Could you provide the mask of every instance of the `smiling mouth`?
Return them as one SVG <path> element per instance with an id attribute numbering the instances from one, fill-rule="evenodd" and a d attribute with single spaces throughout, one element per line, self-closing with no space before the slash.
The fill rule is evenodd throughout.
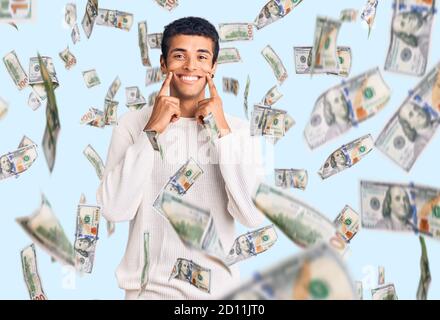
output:
<path id="1" fill-rule="evenodd" d="M 192 84 L 198 81 L 201 77 L 202 76 L 194 75 L 178 75 L 178 77 L 183 83 Z"/>

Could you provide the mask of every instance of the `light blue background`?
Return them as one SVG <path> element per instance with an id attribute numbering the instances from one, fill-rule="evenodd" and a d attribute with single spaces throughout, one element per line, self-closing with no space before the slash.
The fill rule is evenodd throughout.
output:
<path id="1" fill-rule="evenodd" d="M 20 24 L 18 32 L 8 25 L 0 24 L 0 57 L 14 49 L 27 72 L 29 59 L 37 53 L 53 57 L 60 85 L 56 92 L 61 124 L 55 168 L 51 176 L 40 146 L 39 157 L 30 170 L 17 179 L 13 178 L 0 182 L 0 240 L 1 246 L 0 281 L 0 299 L 29 299 L 23 278 L 19 252 L 32 241 L 15 222 L 16 217 L 30 214 L 40 206 L 40 194 L 44 192 L 72 242 L 74 237 L 76 209 L 80 194 L 84 191 L 90 204 L 96 203 L 95 194 L 98 182 L 94 169 L 81 152 L 89 142 L 105 160 L 111 135 L 111 126 L 103 129 L 80 125 L 79 120 L 90 106 L 102 108 L 105 95 L 112 80 L 118 75 L 123 83 L 116 97 L 119 102 L 119 116 L 128 111 L 125 106 L 125 86 L 139 86 L 144 96 L 158 89 L 159 85 L 145 87 L 145 68 L 141 63 L 137 35 L 137 21 L 147 20 L 149 33 L 162 32 L 163 26 L 175 19 L 190 15 L 205 17 L 215 25 L 227 22 L 252 22 L 266 1 L 217 1 L 181 0 L 179 7 L 170 13 L 157 5 L 153 0 L 143 1 L 99 0 L 100 7 L 133 13 L 135 22 L 130 32 L 96 25 L 90 40 L 86 38 L 81 28 L 81 41 L 75 45 L 71 42 L 70 30 L 63 26 L 65 1 L 40 0 L 35 23 Z M 440 187 L 438 164 L 440 138 L 435 137 L 408 175 L 376 149 L 354 167 L 323 182 L 316 173 L 328 155 L 342 144 L 368 133 L 376 137 L 413 87 L 419 82 L 420 78 L 382 72 L 392 91 L 392 98 L 384 110 L 348 133 L 312 152 L 303 140 L 303 131 L 318 96 L 332 86 L 341 82 L 341 78 L 323 75 L 319 76 L 296 75 L 294 71 L 293 46 L 312 46 L 316 15 L 323 15 L 338 18 L 341 10 L 347 8 L 362 8 L 366 0 L 306 0 L 283 19 L 255 32 L 254 41 L 223 43 L 222 47 L 237 46 L 243 59 L 243 63 L 220 65 L 215 80 L 220 89 L 222 76 L 237 78 L 240 82 L 240 95 L 222 94 L 225 111 L 243 118 L 243 93 L 247 74 L 251 77 L 249 104 L 260 101 L 265 92 L 276 83 L 275 77 L 259 51 L 269 43 L 284 62 L 290 76 L 279 89 L 285 96 L 274 106 L 287 110 L 298 122 L 276 146 L 275 167 L 306 168 L 309 172 L 309 184 L 306 191 L 292 190 L 295 196 L 316 208 L 333 220 L 346 203 L 359 211 L 359 183 L 361 179 L 420 184 Z M 395 284 L 399 298 L 414 299 L 419 279 L 420 244 L 417 235 L 362 230 L 352 241 L 348 265 L 354 280 L 364 280 L 364 297 L 370 299 L 369 286 L 376 284 L 378 264 L 385 267 L 387 281 Z M 45 292 L 50 299 L 122 299 L 124 292 L 117 287 L 114 272 L 125 250 L 128 228 L 128 223 L 117 224 L 113 237 L 106 237 L 105 221 L 101 219 L 101 228 L 94 268 L 92 275 L 75 276 L 58 263 L 51 263 L 49 256 L 37 246 L 38 266 Z M 380 1 L 374 27 L 368 40 L 368 30 L 361 22 L 342 24 L 338 44 L 351 46 L 353 54 L 352 77 L 378 65 L 382 71 L 389 42 L 392 12 L 391 1 Z M 0 96 L 10 103 L 9 113 L 0 123 L 0 154 L 14 150 L 24 134 L 40 145 L 45 125 L 45 103 L 35 113 L 26 105 L 30 88 L 18 92 L 2 63 L 0 67 Z M 242 276 L 246 278 L 279 260 L 302 251 L 279 232 L 279 240 L 271 250 L 241 264 Z M 429 299 L 440 299 L 440 262 L 438 241 L 426 239 L 432 275 Z M 440 27 L 434 22 L 428 69 L 440 60 Z M 58 55 L 68 44 L 79 63 L 68 72 Z M 102 84 L 87 90 L 81 72 L 95 67 Z M 77 1 L 79 26 L 83 15 L 86 1 Z M 150 50 L 151 61 L 156 67 L 159 63 L 159 50 Z"/>

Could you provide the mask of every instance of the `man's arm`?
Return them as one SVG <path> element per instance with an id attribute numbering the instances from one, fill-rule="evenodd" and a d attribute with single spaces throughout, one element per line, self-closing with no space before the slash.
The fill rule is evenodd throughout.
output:
<path id="1" fill-rule="evenodd" d="M 140 132 L 134 143 L 128 132 L 124 128 L 116 125 L 113 132 L 105 169 L 102 180 L 97 192 L 97 202 L 102 208 L 103 215 L 107 220 L 115 222 L 125 221 L 133 219 L 142 200 L 153 166 L 154 150 L 145 132 Z"/>

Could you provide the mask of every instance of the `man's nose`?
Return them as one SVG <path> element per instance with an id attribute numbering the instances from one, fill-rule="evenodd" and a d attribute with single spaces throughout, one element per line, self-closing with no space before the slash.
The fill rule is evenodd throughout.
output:
<path id="1" fill-rule="evenodd" d="M 197 69 L 197 63 L 194 58 L 188 57 L 186 60 L 185 65 L 184 63 L 184 68 L 187 70 L 192 71 Z"/>

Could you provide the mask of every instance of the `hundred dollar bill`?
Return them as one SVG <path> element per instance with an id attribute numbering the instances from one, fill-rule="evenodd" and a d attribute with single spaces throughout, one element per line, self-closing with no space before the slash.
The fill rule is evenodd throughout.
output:
<path id="1" fill-rule="evenodd" d="M 301 0 L 270 0 L 261 10 L 254 23 L 257 29 L 260 29 L 282 18 L 289 13 L 298 5 L 303 1 Z"/>
<path id="2" fill-rule="evenodd" d="M 337 46 L 337 54 L 339 62 L 337 72 L 334 73 L 330 72 L 323 72 L 319 70 L 315 70 L 314 74 L 324 73 L 338 75 L 343 77 L 347 77 L 350 73 L 352 62 L 352 57 L 351 48 L 349 47 Z M 294 47 L 295 65 L 295 70 L 297 74 L 311 74 L 311 69 L 312 47 Z"/>
<path id="3" fill-rule="evenodd" d="M 274 109 L 268 106 L 259 105 L 255 104 L 251 117 L 250 132 L 251 136 L 266 136 L 273 139 L 276 138 L 282 138 L 285 134 L 285 120 L 287 112 L 283 110 L 278 109 Z"/>
<path id="4" fill-rule="evenodd" d="M 12 152 L 0 156 L 0 180 L 2 180 L 14 176 L 19 177 L 17 176 L 21 174 L 30 168 L 37 158 L 38 157 L 36 144 L 32 143 L 32 144 L 20 147 L 16 150 Z"/>
<path id="5" fill-rule="evenodd" d="M 283 94 L 279 92 L 277 85 L 276 85 L 269 89 L 268 91 L 265 95 L 262 100 L 262 104 L 267 106 L 271 106 L 276 103 L 279 99 L 283 97 Z"/>
<path id="6" fill-rule="evenodd" d="M 41 105 L 41 101 L 42 101 L 38 94 L 37 94 L 33 91 L 29 94 L 28 101 L 28 106 L 34 111 L 38 109 Z"/>
<path id="7" fill-rule="evenodd" d="M 308 177 L 307 170 L 301 169 L 300 170 L 296 169 L 275 169 L 275 185 L 286 189 L 289 188 L 297 188 L 303 190 L 306 188 L 308 181 Z"/>
<path id="8" fill-rule="evenodd" d="M 321 243 L 299 254 L 288 258 L 280 262 L 261 273 L 259 273 L 251 280 L 244 283 L 225 296 L 223 299 L 228 300 L 351 300 L 357 298 L 353 282 L 347 268 L 339 256 L 330 248 L 325 243 Z"/>
<path id="9" fill-rule="evenodd" d="M 113 125 L 117 124 L 117 108 L 119 103 L 117 101 L 109 100 L 105 100 L 104 105 L 104 119 L 105 125 Z"/>
<path id="10" fill-rule="evenodd" d="M 358 213 L 353 210 L 350 206 L 346 205 L 336 218 L 334 221 L 334 225 L 339 233 L 346 242 L 348 242 L 356 235 L 359 230 L 360 226 L 360 218 Z"/>
<path id="11" fill-rule="evenodd" d="M 82 74 L 84 79 L 85 85 L 86 83 L 87 88 L 91 88 L 95 86 L 100 84 L 100 80 L 95 69 L 90 69 L 92 70 L 83 71 Z"/>
<path id="12" fill-rule="evenodd" d="M 216 121 L 214 116 L 212 112 L 209 112 L 209 114 L 203 118 L 203 123 L 205 128 L 208 132 L 208 136 L 211 142 L 215 143 L 213 142 L 220 138 L 220 130 L 218 129 Z"/>
<path id="13" fill-rule="evenodd" d="M 222 42 L 232 41 L 253 40 L 253 25 L 249 23 L 224 23 L 219 25 L 218 30 L 219 36 L 219 40 Z"/>
<path id="14" fill-rule="evenodd" d="M 205 292 L 210 293 L 211 270 L 203 267 L 192 261 L 182 258 L 178 258 L 172 270 L 169 280 L 173 279 L 177 279 L 185 281 L 199 289 Z"/>
<path id="15" fill-rule="evenodd" d="M 123 12 L 116 10 L 102 9 L 98 9 L 98 14 L 96 18 L 96 24 L 99 25 L 111 27 L 121 29 L 126 31 L 130 31 L 133 23 L 133 15 L 130 13 Z"/>
<path id="16" fill-rule="evenodd" d="M 144 97 L 137 86 L 134 86 L 130 87 L 126 87 L 126 107 L 132 110 L 137 110 L 141 109 L 146 105 L 146 101 Z"/>
<path id="17" fill-rule="evenodd" d="M 307 205 L 297 200 L 290 195 L 264 183 L 260 183 L 257 188 L 253 196 L 253 201 L 256 207 L 273 223 L 284 232 L 286 236 L 296 244 L 304 248 L 312 246 L 320 242 L 327 243 L 338 252 L 343 255 L 346 251 L 348 247 L 337 231 L 333 223 L 320 213 Z"/>
<path id="18" fill-rule="evenodd" d="M 440 123 L 440 62 L 427 74 L 405 100 L 398 110 L 389 121 L 379 136 L 376 141 L 376 146 L 391 159 L 402 168 L 409 172 L 427 145 L 431 140 L 437 130 Z"/>
<path id="19" fill-rule="evenodd" d="M 73 247 L 66 235 L 59 221 L 53 212 L 49 202 L 43 194 L 40 208 L 36 210 L 33 214 L 29 216 L 16 218 L 16 222 L 21 226 L 31 239 L 51 256 L 61 263 L 74 266 L 74 254 Z"/>
<path id="20" fill-rule="evenodd" d="M 233 244 L 231 249 L 225 259 L 225 263 L 230 266 L 238 262 L 249 258 L 257 255 L 266 251 L 273 246 L 276 242 L 278 238 L 274 226 L 270 225 L 241 235 L 237 237 Z"/>
<path id="21" fill-rule="evenodd" d="M 185 164 L 181 166 L 177 172 L 172 176 L 166 184 L 161 190 L 153 203 L 153 207 L 160 213 L 164 215 L 160 205 L 162 195 L 165 191 L 177 195 L 183 196 L 195 182 L 203 173 L 203 169 L 199 165 L 193 158 L 189 158 Z"/>
<path id="22" fill-rule="evenodd" d="M 121 82 L 119 77 L 117 76 L 113 81 L 108 90 L 106 95 L 105 100 L 112 101 L 114 98 L 121 85 Z"/>
<path id="23" fill-rule="evenodd" d="M 385 270 L 384 266 L 379 266 L 378 269 L 378 283 L 379 287 L 380 285 L 384 285 L 385 283 Z"/>
<path id="24" fill-rule="evenodd" d="M 357 139 L 349 143 L 342 146 L 331 154 L 327 159 L 324 165 L 319 169 L 318 173 L 322 179 L 325 179 L 340 172 L 353 166 L 366 156 L 373 149 L 374 143 L 372 136 L 368 134 Z"/>
<path id="25" fill-rule="evenodd" d="M 76 229 L 74 246 L 75 256 L 75 269 L 82 273 L 91 273 L 93 268 L 95 254 L 99 231 L 100 207 L 87 205 L 83 204 L 79 204 L 77 210 Z"/>
<path id="26" fill-rule="evenodd" d="M 153 33 L 147 35 L 147 40 L 148 46 L 152 49 L 161 49 L 162 38 L 163 34 L 161 33 Z"/>
<path id="27" fill-rule="evenodd" d="M 428 61 L 432 27 L 435 10 L 435 1 L 431 0 L 426 1 L 418 0 L 396 0 L 393 6 L 394 10 L 391 28 L 391 38 L 385 65 L 385 70 L 417 76 L 421 76 L 425 73 Z"/>
<path id="28" fill-rule="evenodd" d="M 288 76 L 287 71 L 283 64 L 281 60 L 271 47 L 270 45 L 265 46 L 261 52 L 261 53 L 269 64 L 273 71 L 275 76 L 277 79 L 280 85 L 281 85 Z"/>
<path id="29" fill-rule="evenodd" d="M 341 11 L 339 20 L 342 22 L 354 22 L 357 20 L 358 12 L 356 9 L 345 9 Z"/>
<path id="30" fill-rule="evenodd" d="M 371 30 L 374 23 L 377 8 L 378 4 L 378 0 L 367 0 L 367 2 L 362 11 L 361 15 L 361 19 L 365 21 L 367 23 L 369 31 L 368 32 L 368 37 L 370 36 Z"/>
<path id="31" fill-rule="evenodd" d="M 355 281 L 355 287 L 358 300 L 363 300 L 363 286 L 362 281 Z"/>
<path id="32" fill-rule="evenodd" d="M 92 33 L 95 21 L 98 14 L 98 0 L 88 0 L 86 6 L 86 8 L 85 13 L 83 17 L 82 23 L 81 23 L 85 34 L 86 34 L 87 38 L 90 38 L 91 34 Z"/>
<path id="33" fill-rule="evenodd" d="M 395 289 L 394 284 L 388 284 L 377 287 L 371 290 L 372 296 L 372 300 L 398 300 L 397 294 Z"/>
<path id="34" fill-rule="evenodd" d="M 174 9 L 178 6 L 178 0 L 155 0 L 156 3 L 162 7 L 168 10 L 168 11 L 172 11 Z"/>
<path id="35" fill-rule="evenodd" d="M 316 24 L 314 38 L 314 43 L 312 53 L 311 74 L 318 73 L 327 72 L 335 74 L 338 74 L 339 66 L 339 61 L 337 53 L 337 40 L 341 23 L 340 21 L 318 16 L 316 20 Z"/>
<path id="36" fill-rule="evenodd" d="M 0 97 L 0 120 L 3 119 L 6 115 L 8 111 L 9 107 L 8 103 Z"/>
<path id="37" fill-rule="evenodd" d="M 92 107 L 81 117 L 80 124 L 88 124 L 88 125 L 97 127 L 102 128 L 105 126 L 105 113 L 100 110 Z"/>
<path id="38" fill-rule="evenodd" d="M 294 119 L 288 114 L 286 113 L 284 121 L 285 133 L 286 134 L 296 123 Z M 274 143 L 276 143 L 282 138 L 278 137 L 277 137 L 273 139 Z"/>
<path id="39" fill-rule="evenodd" d="M 156 67 L 152 68 L 147 68 L 146 79 L 146 86 L 156 83 L 162 82 L 165 78 L 166 77 L 164 73 L 163 75 L 161 68 L 159 67 Z"/>
<path id="40" fill-rule="evenodd" d="M 362 226 L 366 228 L 394 231 L 404 231 L 408 232 L 415 231 L 436 239 L 440 239 L 440 189 L 422 186 L 385 183 L 366 181 L 361 181 L 361 186 L 360 190 L 361 198 L 361 214 Z"/>
<path id="41" fill-rule="evenodd" d="M 29 64 L 29 85 L 31 85 L 33 92 L 37 94 L 41 100 L 45 100 L 47 97 L 46 88 L 45 90 L 44 82 L 41 71 L 38 57 L 31 57 Z M 52 83 L 55 90 L 58 87 L 59 83 L 57 78 L 55 69 L 52 58 L 43 56 L 41 58 L 47 69 L 50 80 Z"/>
<path id="42" fill-rule="evenodd" d="M 68 70 L 72 67 L 76 65 L 77 61 L 75 56 L 70 52 L 69 47 L 68 47 L 59 53 L 60 58 L 62 59 L 65 64 L 65 68 Z"/>
<path id="43" fill-rule="evenodd" d="M 75 23 L 74 27 L 72 29 L 71 33 L 71 37 L 73 44 L 75 44 L 80 41 L 81 38 L 80 35 L 79 29 L 77 24 Z"/>
<path id="44" fill-rule="evenodd" d="M 34 243 L 21 250 L 21 257 L 22 269 L 24 278 L 31 300 L 47 300 L 47 297 L 43 289 L 41 282 L 40 276 L 38 270 L 36 253 Z"/>
<path id="45" fill-rule="evenodd" d="M 67 3 L 65 6 L 65 20 L 66 24 L 73 28 L 76 23 L 77 19 L 77 15 L 76 4 L 74 3 Z"/>
<path id="46" fill-rule="evenodd" d="M 8 53 L 3 57 L 3 59 L 4 63 L 8 72 L 17 88 L 21 90 L 29 85 L 29 80 L 28 76 L 24 70 L 15 52 L 16 51 L 12 51 Z"/>
<path id="47" fill-rule="evenodd" d="M 138 22 L 138 42 L 140 50 L 141 56 L 141 58 L 143 66 L 147 66 L 151 67 L 151 63 L 149 57 L 148 47 L 147 34 L 147 22 L 145 21 L 140 21 L 142 22 Z"/>
<path id="48" fill-rule="evenodd" d="M 214 258 L 224 265 L 225 254 L 220 240 L 217 233 L 214 222 L 209 210 L 198 207 L 184 200 L 181 196 L 176 196 L 168 192 L 164 192 L 161 198 L 160 206 L 164 215 L 169 221 L 182 241 L 186 245 L 190 247 L 201 251 Z"/>
<path id="49" fill-rule="evenodd" d="M 426 300 L 427 298 L 429 288 L 431 281 L 431 276 L 427 251 L 425 240 L 423 236 L 419 236 L 420 244 L 421 244 L 420 273 L 420 278 L 417 293 L 417 300 Z"/>
<path id="50" fill-rule="evenodd" d="M 231 47 L 233 48 L 220 48 L 217 60 L 217 64 L 230 63 L 240 62 L 242 61 L 241 57 L 237 48 Z"/>
<path id="51" fill-rule="evenodd" d="M 102 179 L 105 168 L 104 164 L 100 156 L 99 155 L 89 143 L 83 151 L 83 153 L 93 166 L 100 181 Z"/>
<path id="52" fill-rule="evenodd" d="M 378 67 L 367 71 L 347 81 L 324 92 L 316 101 L 310 120 L 305 129 L 304 134 L 306 140 L 310 148 L 313 149 L 348 131 L 351 128 L 371 117 L 381 110 L 390 99 L 390 90 L 388 86 L 384 81 Z"/>
<path id="53" fill-rule="evenodd" d="M 44 88 L 47 96 L 46 113 L 46 125 L 43 137 L 42 145 L 45 156 L 50 172 L 52 172 L 55 163 L 57 140 L 60 129 L 60 123 L 58 113 L 58 109 L 54 92 L 55 87 L 47 67 L 46 68 L 46 64 L 38 53 L 39 66 L 42 78 L 44 84 Z"/>
<path id="54" fill-rule="evenodd" d="M 142 271 L 141 275 L 141 279 L 139 296 L 144 292 L 148 283 L 148 279 L 150 263 L 150 236 L 149 232 L 144 232 L 143 239 L 143 251 L 144 259 Z"/>
<path id="55" fill-rule="evenodd" d="M 223 92 L 229 93 L 233 93 L 236 97 L 238 95 L 239 87 L 239 81 L 233 78 L 223 77 L 222 80 L 223 88 Z"/>
<path id="56" fill-rule="evenodd" d="M 155 91 L 151 93 L 148 97 L 148 106 L 150 107 L 154 106 L 156 99 L 159 93 L 159 91 Z"/>
<path id="57" fill-rule="evenodd" d="M 34 0 L 23 1 L 5 0 L 0 0 L 0 23 L 15 23 L 27 21 L 32 21 L 35 17 L 35 5 L 36 1 Z"/>
<path id="58" fill-rule="evenodd" d="M 248 99 L 250 87 L 250 83 L 251 81 L 249 75 L 247 77 L 246 84 L 244 92 L 244 104 L 243 102 L 244 112 L 247 120 L 248 118 L 249 120 L 248 111 Z"/>

